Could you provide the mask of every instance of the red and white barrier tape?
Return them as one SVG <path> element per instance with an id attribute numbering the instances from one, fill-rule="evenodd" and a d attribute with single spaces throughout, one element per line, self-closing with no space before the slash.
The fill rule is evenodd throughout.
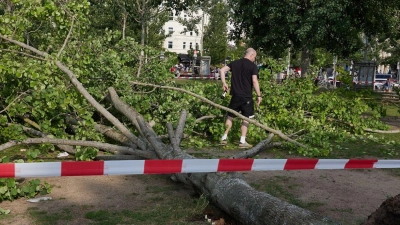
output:
<path id="1" fill-rule="evenodd" d="M 176 160 L 136 160 L 102 161 L 81 161 L 27 163 L 12 163 L 0 164 L 0 177 L 42 177 L 67 176 L 113 175 L 148 174 L 192 173 L 215 172 L 254 171 L 289 170 L 337 169 L 359 169 L 382 168 L 400 168 L 400 160 L 355 159 L 180 159 Z"/>
<path id="2" fill-rule="evenodd" d="M 177 79 L 208 79 L 212 80 L 216 78 L 215 77 L 207 76 L 200 76 L 202 77 L 196 76 L 182 76 L 182 75 L 179 77 L 174 77 Z"/>
<path id="3" fill-rule="evenodd" d="M 358 84 L 370 84 L 381 83 L 381 84 L 386 82 L 380 81 L 359 81 Z"/>

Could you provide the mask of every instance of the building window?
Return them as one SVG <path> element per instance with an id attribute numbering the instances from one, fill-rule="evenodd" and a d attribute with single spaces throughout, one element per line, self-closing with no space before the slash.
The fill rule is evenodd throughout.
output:
<path id="1" fill-rule="evenodd" d="M 168 28 L 169 34 L 173 34 L 174 30 L 173 32 L 173 27 L 170 27 Z"/>
<path id="2" fill-rule="evenodd" d="M 172 41 L 168 41 L 168 48 L 171 49 L 173 48 L 173 42 Z"/>
<path id="3" fill-rule="evenodd" d="M 186 42 L 183 42 L 183 49 L 186 49 Z"/>
<path id="4" fill-rule="evenodd" d="M 169 16 L 169 20 L 173 20 L 174 13 L 171 11 Z"/>
<path id="5" fill-rule="evenodd" d="M 190 42 L 190 49 L 192 49 L 192 42 Z"/>
<path id="6" fill-rule="evenodd" d="M 193 36 L 193 31 L 190 31 L 190 36 Z"/>
<path id="7" fill-rule="evenodd" d="M 194 44 L 196 45 L 196 50 L 199 49 L 199 44 L 198 43 Z"/>
<path id="8" fill-rule="evenodd" d="M 184 19 L 186 20 L 187 19 L 187 15 L 185 13 L 184 15 Z"/>
<path id="9" fill-rule="evenodd" d="M 199 36 L 198 32 L 197 34 L 196 32 L 196 36 Z"/>

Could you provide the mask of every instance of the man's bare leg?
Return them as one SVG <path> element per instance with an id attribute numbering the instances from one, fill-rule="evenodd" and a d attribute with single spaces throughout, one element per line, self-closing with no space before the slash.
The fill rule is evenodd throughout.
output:
<path id="1" fill-rule="evenodd" d="M 246 141 L 246 139 L 245 141 L 248 129 L 249 123 L 246 121 L 242 121 L 241 130 L 241 136 L 240 141 L 241 143 L 245 143 Z"/>
<path id="2" fill-rule="evenodd" d="M 232 122 L 233 118 L 229 116 L 228 116 L 225 122 L 225 125 L 226 129 L 221 139 L 221 145 L 226 145 L 227 143 L 227 137 L 229 132 L 232 127 Z"/>

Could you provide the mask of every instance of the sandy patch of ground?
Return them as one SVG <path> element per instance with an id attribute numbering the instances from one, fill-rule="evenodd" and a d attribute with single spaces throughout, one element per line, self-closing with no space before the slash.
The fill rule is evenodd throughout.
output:
<path id="1" fill-rule="evenodd" d="M 400 177 L 392 171 L 377 169 L 369 170 L 322 170 L 253 172 L 244 173 L 244 178 L 248 183 L 258 185 L 261 189 L 269 182 L 277 183 L 287 190 L 297 199 L 305 203 L 318 203 L 311 210 L 346 224 L 360 224 L 373 212 L 377 209 L 384 200 L 400 193 Z M 155 175 L 134 175 L 130 176 L 103 176 L 81 177 L 53 177 L 40 179 L 56 186 L 49 196 L 53 197 L 51 201 L 32 203 L 28 202 L 24 199 L 19 199 L 13 202 L 2 202 L 0 208 L 11 209 L 13 215 L 18 215 L 9 220 L 0 221 L 1 224 L 34 224 L 29 215 L 29 208 L 36 207 L 40 210 L 52 212 L 61 212 L 65 209 L 73 210 L 75 219 L 67 224 L 87 224 L 91 221 L 84 218 L 84 212 L 100 210 L 120 210 L 125 209 L 132 210 L 150 202 L 146 201 L 152 194 L 146 194 L 147 187 L 170 186 L 177 191 L 170 192 L 178 198 L 187 197 L 193 193 L 193 191 L 181 185 L 170 182 L 167 176 Z"/>
<path id="2" fill-rule="evenodd" d="M 249 183 L 259 183 L 260 179 L 266 182 L 273 180 L 280 182 L 283 186 L 287 187 L 289 192 L 295 197 L 303 202 L 308 203 L 312 202 L 319 203 L 311 210 L 346 224 L 359 224 L 365 220 L 368 216 L 378 208 L 383 201 L 400 193 L 399 184 L 400 186 L 400 177 L 391 175 L 390 172 L 378 169 L 370 170 L 318 170 L 296 171 L 253 172 L 255 173 L 245 175 L 246 179 Z"/>
<path id="3" fill-rule="evenodd" d="M 88 224 L 92 221 L 85 219 L 85 213 L 89 211 L 108 210 L 115 211 L 134 210 L 148 204 L 159 204 L 148 199 L 154 198 L 154 194 L 151 193 L 151 189 L 155 189 L 159 187 L 169 186 L 168 194 L 177 198 L 188 197 L 194 192 L 186 187 L 175 183 L 166 176 L 156 175 L 138 175 L 124 176 L 120 176 L 98 176 L 76 177 L 57 177 L 41 178 L 42 182 L 46 181 L 50 184 L 54 185 L 52 193 L 48 194 L 52 199 L 48 201 L 43 201 L 36 203 L 27 202 L 26 199 L 19 199 L 12 202 L 7 201 L 0 203 L 0 208 L 6 209 L 10 209 L 14 217 L 4 220 L 0 220 L 0 224 L 9 225 L 9 224 L 24 225 L 36 224 L 30 216 L 30 209 L 34 208 L 40 211 L 45 211 L 51 213 L 61 213 L 65 210 L 71 211 L 74 219 L 69 222 L 63 221 L 62 224 L 77 225 Z"/>
<path id="4" fill-rule="evenodd" d="M 305 203 L 314 203 L 311 210 L 341 222 L 346 225 L 360 224 L 388 198 L 398 195 L 400 191 L 400 170 L 371 169 L 369 170 L 318 170 L 253 172 L 243 173 L 243 178 L 250 184 L 257 187 L 261 190 L 266 190 L 267 185 L 273 183 L 281 187 L 295 199 Z M 178 198 L 183 198 L 193 195 L 193 191 L 187 187 L 173 182 L 167 176 L 157 175 L 133 175 L 129 176 L 100 176 L 78 177 L 59 177 L 41 178 L 41 181 L 46 181 L 54 186 L 52 193 L 48 195 L 53 200 L 36 203 L 27 202 L 25 198 L 11 202 L 5 201 L 0 204 L 0 208 L 9 209 L 14 216 L 5 220 L 0 220 L 0 224 L 30 225 L 35 223 L 30 216 L 29 210 L 33 207 L 45 212 L 61 212 L 66 209 L 72 211 L 74 215 L 72 221 L 67 223 L 72 225 L 79 224 L 87 224 L 91 222 L 84 217 L 85 212 L 101 210 L 133 210 L 144 205 L 154 204 L 148 199 L 155 196 L 148 192 L 149 188 L 167 186 L 169 187 L 168 194 Z M 205 156 L 212 155 L 217 158 L 225 158 L 235 154 L 235 151 L 224 151 L 213 149 L 203 150 L 188 150 L 189 154 L 194 153 L 201 155 L 203 151 Z M 274 158 L 266 153 L 262 153 L 259 158 Z M 400 120 L 396 120 L 394 125 L 399 128 Z"/>

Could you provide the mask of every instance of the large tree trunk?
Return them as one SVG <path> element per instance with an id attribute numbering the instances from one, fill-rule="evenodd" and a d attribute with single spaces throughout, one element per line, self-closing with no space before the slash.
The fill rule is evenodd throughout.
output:
<path id="1" fill-rule="evenodd" d="M 173 179 L 192 186 L 195 190 L 207 197 L 213 203 L 239 221 L 245 224 L 271 224 L 276 225 L 283 224 L 287 225 L 310 224 L 320 225 L 325 224 L 339 224 L 327 218 L 278 199 L 266 193 L 255 190 L 243 180 L 238 177 L 236 173 L 183 173 L 172 175 Z M 175 131 L 171 123 L 167 123 L 169 144 L 165 144 L 138 112 L 122 101 L 113 88 L 109 88 L 109 99 L 116 109 L 129 119 L 138 132 L 137 137 L 113 115 L 94 99 L 77 79 L 73 72 L 59 61 L 54 60 L 55 65 L 67 75 L 75 87 L 87 100 L 97 110 L 119 131 L 101 126 L 96 126 L 97 130 L 111 138 L 120 141 L 121 145 L 114 145 L 103 143 L 98 143 L 90 141 L 58 140 L 51 138 L 44 138 L 38 139 L 30 138 L 23 141 L 25 144 L 42 143 L 46 142 L 55 144 L 91 146 L 99 148 L 113 149 L 120 154 L 129 154 L 141 158 L 164 159 L 193 159 L 194 157 L 181 150 L 179 145 L 183 136 L 183 132 L 187 113 L 182 111 Z M 266 140 L 262 141 L 251 149 L 250 149 L 230 158 L 252 157 L 271 145 L 272 132 Z M 0 38 L 18 45 L 31 51 L 43 57 L 43 59 L 52 60 L 47 54 L 25 44 L 8 38 L 0 34 Z M 289 139 L 281 133 L 265 127 L 284 138 Z M 0 146 L 0 150 L 5 147 L 16 142 L 11 142 Z M 121 159 L 132 158 L 128 156 L 117 156 L 116 158 Z"/>
<path id="2" fill-rule="evenodd" d="M 183 177 L 191 183 L 201 194 L 205 194 L 213 203 L 233 217 L 244 224 L 266 224 L 277 225 L 281 224 L 292 225 L 316 224 L 320 225 L 325 224 L 338 224 L 338 223 L 314 213 L 283 201 L 266 193 L 255 190 L 242 179 L 235 177 L 231 174 L 208 173 L 206 174 L 194 174 L 186 176 L 178 176 Z"/>

